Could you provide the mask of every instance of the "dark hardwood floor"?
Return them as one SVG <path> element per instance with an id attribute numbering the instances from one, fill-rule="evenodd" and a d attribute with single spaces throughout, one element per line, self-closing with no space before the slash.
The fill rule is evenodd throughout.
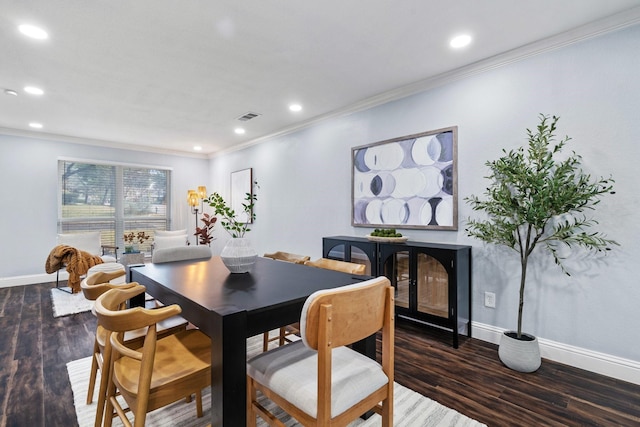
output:
<path id="1" fill-rule="evenodd" d="M 545 360 L 537 372 L 530 374 L 517 373 L 506 368 L 498 361 L 496 345 L 464 337 L 458 349 L 451 348 L 449 334 L 439 330 L 425 329 L 398 320 L 396 331 L 396 381 L 466 415 L 491 426 L 640 426 L 640 386 L 624 382 Z M 70 386 L 66 369 L 66 362 L 91 355 L 96 319 L 88 312 L 53 319 L 50 293 L 53 283 L 0 289 L 0 426 L 77 426 Z"/>

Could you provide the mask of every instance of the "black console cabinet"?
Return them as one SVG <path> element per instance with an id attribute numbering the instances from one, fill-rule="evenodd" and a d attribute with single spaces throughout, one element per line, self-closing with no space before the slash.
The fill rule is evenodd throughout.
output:
<path id="1" fill-rule="evenodd" d="M 371 276 L 386 275 L 396 290 L 395 294 L 396 316 L 427 325 L 435 325 L 452 331 L 454 348 L 458 348 L 458 333 L 464 333 L 471 337 L 471 246 L 419 242 L 393 243 L 373 242 L 365 238 L 341 236 L 323 238 L 323 256 L 331 258 L 354 262 L 353 256 L 354 246 L 359 254 L 363 252 L 371 263 Z"/>
<path id="2" fill-rule="evenodd" d="M 470 297 L 471 281 L 471 247 L 467 246 L 414 242 L 408 242 L 403 244 L 393 243 L 379 243 L 379 271 L 390 279 L 396 289 L 395 300 L 397 316 L 417 321 L 440 326 L 451 330 L 453 334 L 453 347 L 458 348 L 458 334 L 462 332 L 471 337 L 471 301 Z"/>

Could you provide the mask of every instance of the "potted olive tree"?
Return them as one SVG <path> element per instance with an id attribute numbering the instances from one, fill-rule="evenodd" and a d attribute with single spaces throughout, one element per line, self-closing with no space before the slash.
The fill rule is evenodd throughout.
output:
<path id="1" fill-rule="evenodd" d="M 589 230 L 599 223 L 585 214 L 594 209 L 604 194 L 612 192 L 613 178 L 593 178 L 581 170 L 581 157 L 574 152 L 566 158 L 560 158 L 562 150 L 570 138 L 566 137 L 556 143 L 554 134 L 559 118 L 540 115 L 540 121 L 535 132 L 527 129 L 528 146 L 509 151 L 503 150 L 504 155 L 497 160 L 485 162 L 491 173 L 486 177 L 491 181 L 482 198 L 472 195 L 464 199 L 474 210 L 486 213 L 485 219 L 469 219 L 465 230 L 468 235 L 489 243 L 504 246 L 514 250 L 519 256 L 521 270 L 519 288 L 519 298 L 517 330 L 505 332 L 501 338 L 498 356 L 507 367 L 523 372 L 532 372 L 538 369 L 541 362 L 537 337 L 522 332 L 522 322 L 528 262 L 533 251 L 540 247 L 552 256 L 555 262 L 565 274 L 570 275 L 563 264 L 564 258 L 559 250 L 563 246 L 570 248 L 581 248 L 591 254 L 608 250 L 617 243 L 598 232 Z"/>

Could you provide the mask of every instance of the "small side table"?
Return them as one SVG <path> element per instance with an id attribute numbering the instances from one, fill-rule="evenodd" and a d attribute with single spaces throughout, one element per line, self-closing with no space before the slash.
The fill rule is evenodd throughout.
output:
<path id="1" fill-rule="evenodd" d="M 120 259 L 121 263 L 126 266 L 134 264 L 144 264 L 145 262 L 145 254 L 141 252 L 138 252 L 134 253 L 123 253 Z"/>

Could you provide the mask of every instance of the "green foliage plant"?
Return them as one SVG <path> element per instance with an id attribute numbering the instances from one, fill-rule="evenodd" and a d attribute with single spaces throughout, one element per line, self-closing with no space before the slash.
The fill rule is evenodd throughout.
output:
<path id="1" fill-rule="evenodd" d="M 619 244 L 599 232 L 589 230 L 599 222 L 587 217 L 586 212 L 594 209 L 604 194 L 613 193 L 613 178 L 593 178 L 581 170 L 582 158 L 574 152 L 564 160 L 559 159 L 559 155 L 570 138 L 566 136 L 557 143 L 554 137 L 559 116 L 550 117 L 540 114 L 540 121 L 535 132 L 527 128 L 528 146 L 509 151 L 503 150 L 504 155 L 497 160 L 485 162 L 491 173 L 485 177 L 491 181 L 484 193 L 485 199 L 472 195 L 464 199 L 474 210 L 486 213 L 486 219 L 468 219 L 466 230 L 467 235 L 491 244 L 502 245 L 514 250 L 519 254 L 521 270 L 518 317 L 517 338 L 522 340 L 522 319 L 528 259 L 537 246 L 545 247 L 563 272 L 570 275 L 563 264 L 564 257 L 557 251 L 561 244 L 569 248 L 578 247 L 592 253 L 606 251 Z"/>
<path id="2" fill-rule="evenodd" d="M 230 207 L 219 193 L 215 192 L 203 201 L 214 209 L 214 214 L 220 218 L 220 223 L 225 230 L 234 238 L 244 237 L 245 233 L 250 231 L 249 224 L 256 220 L 256 215 L 254 209 L 257 198 L 255 192 L 251 193 L 245 193 L 244 203 L 242 203 L 243 211 L 250 220 L 245 223 L 238 221 L 236 212 Z M 257 181 L 254 181 L 254 185 L 259 188 Z"/>
<path id="3" fill-rule="evenodd" d="M 194 236 L 199 239 L 199 244 L 204 245 L 209 245 L 214 239 L 212 235 L 215 224 L 217 221 L 217 217 L 210 215 L 204 212 L 201 219 L 199 220 L 203 222 L 203 227 L 196 227 L 196 232 L 195 230 Z"/>

